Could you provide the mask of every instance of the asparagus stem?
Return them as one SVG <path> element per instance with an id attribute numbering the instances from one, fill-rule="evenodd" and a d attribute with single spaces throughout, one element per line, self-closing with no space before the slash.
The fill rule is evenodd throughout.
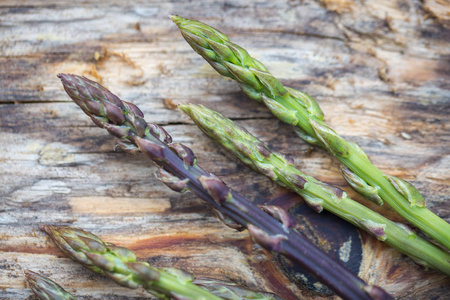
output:
<path id="1" fill-rule="evenodd" d="M 345 299 L 392 299 L 385 291 L 378 287 L 369 285 L 353 274 L 341 264 L 332 259 L 299 233 L 262 211 L 242 196 L 232 190 L 222 181 L 214 175 L 204 170 L 197 165 L 195 156 L 191 149 L 179 143 L 172 143 L 172 138 L 162 127 L 145 121 L 142 112 L 133 104 L 123 101 L 96 82 L 74 75 L 58 74 L 67 93 L 94 122 L 97 126 L 107 129 L 109 133 L 119 138 L 117 146 L 128 152 L 141 151 L 153 160 L 160 168 L 161 180 L 172 189 L 179 192 L 190 190 L 209 204 L 225 222 L 228 226 L 246 228 L 256 242 L 268 250 L 283 254 L 317 277 L 321 281 Z"/>
<path id="2" fill-rule="evenodd" d="M 262 63 L 251 57 L 245 49 L 233 43 L 221 32 L 203 23 L 172 15 L 171 18 L 179 28 L 184 38 L 198 54 L 202 56 L 212 67 L 222 75 L 236 80 L 243 92 L 252 99 L 265 104 L 274 115 L 284 122 L 295 126 L 299 136 L 307 142 L 321 147 L 327 150 L 347 167 L 347 172 L 352 176 L 343 176 L 355 190 L 365 196 L 369 196 L 380 205 L 384 201 L 403 217 L 439 243 L 450 249 L 450 224 L 440 218 L 425 207 L 425 200 L 414 186 L 399 178 L 387 175 L 373 165 L 362 149 L 355 143 L 346 141 L 322 121 L 324 116 L 319 106 L 312 97 L 300 91 L 283 86 L 266 68 Z"/>
<path id="3" fill-rule="evenodd" d="M 38 298 L 42 300 L 75 300 L 76 298 L 65 290 L 60 286 L 56 283 L 48 278 L 31 271 L 27 270 L 25 274 L 26 279 L 31 289 Z"/>
<path id="4" fill-rule="evenodd" d="M 450 276 L 450 254 L 421 237 L 404 225 L 393 222 L 368 208 L 349 198 L 345 192 L 336 187 L 329 185 L 303 173 L 294 166 L 290 158 L 280 153 L 271 150 L 263 143 L 252 135 L 248 131 L 231 120 L 212 110 L 199 105 L 189 105 L 179 106 L 197 125 L 205 134 L 223 146 L 237 157 L 245 164 L 254 170 L 265 175 L 275 182 L 295 192 L 304 198 L 307 204 L 317 211 L 327 210 L 373 235 L 378 239 L 388 244 L 403 253 L 409 256 L 420 265 L 438 270 Z"/>
<path id="5" fill-rule="evenodd" d="M 221 298 L 214 295 L 208 291 L 192 283 L 192 277 L 180 270 L 174 269 L 170 269 L 162 270 L 152 267 L 147 262 L 138 262 L 134 253 L 128 249 L 109 243 L 105 243 L 97 236 L 81 229 L 64 226 L 53 226 L 48 225 L 40 227 L 55 243 L 61 251 L 72 259 L 89 269 L 97 273 L 107 276 L 120 285 L 133 289 L 142 286 L 149 292 L 161 299 L 201 299 L 220 300 Z"/>

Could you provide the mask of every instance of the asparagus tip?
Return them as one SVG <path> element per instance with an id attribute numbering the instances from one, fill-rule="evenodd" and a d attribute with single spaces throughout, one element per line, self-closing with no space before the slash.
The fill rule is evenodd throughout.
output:
<path id="1" fill-rule="evenodd" d="M 181 110 L 185 113 L 189 115 L 192 109 L 193 105 L 194 104 L 180 104 L 179 103 L 178 108 Z"/>
<path id="2" fill-rule="evenodd" d="M 171 14 L 169 17 L 177 26 L 181 26 L 182 21 L 185 21 L 186 19 L 180 16 L 175 14 Z"/>
<path id="3" fill-rule="evenodd" d="M 50 225 L 39 225 L 39 230 L 40 230 L 48 234 L 50 234 L 54 229 L 54 227 Z"/>
<path id="4" fill-rule="evenodd" d="M 39 281 L 43 280 L 41 275 L 30 270 L 24 270 L 24 272 L 25 278 L 31 288 L 33 288 L 37 286 Z"/>
<path id="5" fill-rule="evenodd" d="M 35 275 L 38 275 L 34 272 L 29 270 L 24 270 L 25 278 L 26 276 L 27 281 L 33 280 L 35 277 Z"/>
<path id="6" fill-rule="evenodd" d="M 68 77 L 72 75 L 68 74 L 62 73 L 58 73 L 57 76 L 57 77 L 62 80 L 61 81 L 65 82 L 63 81 L 67 81 Z"/>
<path id="7" fill-rule="evenodd" d="M 26 279 L 30 286 L 37 286 L 38 282 L 44 280 L 45 278 L 41 275 L 37 273 L 30 270 L 24 270 L 24 274 Z"/>
<path id="8" fill-rule="evenodd" d="M 28 283 L 30 288 L 37 297 L 39 299 L 49 299 L 70 300 L 75 300 L 75 297 L 69 293 L 63 288 L 55 282 L 46 277 L 34 272 L 29 270 L 25 270 L 24 272 L 26 280 Z"/>
<path id="9" fill-rule="evenodd" d="M 190 103 L 188 104 L 182 104 L 178 105 L 178 108 L 183 111 L 183 112 L 189 116 L 194 120 L 199 118 L 200 115 L 208 116 L 203 112 L 209 110 L 202 105 L 200 104 L 194 104 Z M 195 116 L 197 115 L 198 117 L 194 118 L 192 117 Z"/>

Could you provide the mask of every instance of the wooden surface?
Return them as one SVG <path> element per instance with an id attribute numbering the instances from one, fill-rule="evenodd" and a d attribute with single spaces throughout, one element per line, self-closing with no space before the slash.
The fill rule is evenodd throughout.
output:
<path id="1" fill-rule="evenodd" d="M 168 17 L 171 12 L 203 21 L 219 29 L 261 61 L 286 85 L 306 91 L 318 100 L 329 124 L 345 137 L 359 143 L 377 166 L 387 173 L 409 180 L 423 193 L 431 210 L 448 221 L 450 217 L 449 129 L 450 99 L 450 5 L 449 1 L 377 0 L 360 1 L 338 0 L 310 1 L 173 1 L 38 1 L 0 1 L 0 299 L 25 299 L 32 295 L 24 282 L 23 270 L 30 269 L 49 276 L 81 299 L 144 299 L 150 297 L 142 290 L 127 290 L 102 277 L 90 273 L 60 254 L 55 247 L 37 228 L 39 224 L 68 224 L 88 229 L 105 240 L 133 249 L 139 258 L 159 267 L 179 267 L 201 276 L 230 280 L 251 287 L 275 292 L 286 299 L 335 298 L 314 295 L 298 286 L 301 279 L 281 261 L 252 244 L 246 232 L 238 233 L 222 225 L 202 202 L 191 194 L 179 196 L 154 178 L 155 167 L 145 157 L 113 152 L 114 139 L 96 127 L 64 93 L 56 74 L 60 72 L 82 74 L 101 82 L 122 98 L 139 105 L 149 121 L 164 125 L 176 141 L 183 142 L 195 151 L 200 165 L 222 177 L 231 186 L 257 203 L 262 203 L 272 198 L 303 202 L 265 178 L 244 167 L 201 133 L 173 104 L 190 102 L 201 103 L 236 120 L 272 147 L 294 157 L 296 164 L 307 173 L 344 189 L 353 197 L 396 221 L 404 221 L 388 207 L 376 208 L 350 190 L 338 173 L 338 163 L 321 150 L 313 149 L 295 136 L 292 128 L 276 120 L 265 107 L 246 98 L 235 83 L 220 76 L 188 46 Z M 400 299 L 445 299 L 450 293 L 450 280 L 437 272 L 422 270 L 406 257 L 369 236 L 355 231 L 361 257 L 349 257 L 357 263 L 356 270 L 364 280 L 381 286 Z M 340 253 L 342 245 L 329 242 L 316 232 L 327 232 L 344 225 L 322 226 L 329 216 L 320 217 L 304 210 L 312 219 L 302 218 L 307 233 L 326 249 Z"/>

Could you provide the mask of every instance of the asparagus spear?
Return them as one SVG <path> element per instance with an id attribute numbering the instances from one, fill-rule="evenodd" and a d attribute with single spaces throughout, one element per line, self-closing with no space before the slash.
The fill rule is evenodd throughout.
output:
<path id="1" fill-rule="evenodd" d="M 44 300 L 75 300 L 76 298 L 72 295 L 66 291 L 60 286 L 56 283 L 48 278 L 28 270 L 25 273 L 26 279 L 31 289 L 36 295 L 39 299 Z"/>
<path id="2" fill-rule="evenodd" d="M 40 227 L 55 243 L 61 251 L 72 259 L 89 269 L 97 273 L 107 276 L 119 284 L 128 288 L 135 289 L 140 286 L 144 287 L 147 291 L 160 299 L 201 299 L 220 300 L 221 298 L 214 295 L 208 291 L 192 283 L 192 278 L 182 271 L 175 269 L 159 269 L 152 267 L 147 262 L 138 262 L 135 255 L 131 250 L 117 246 L 111 243 L 105 243 L 97 236 L 81 229 L 64 226 L 54 226 L 46 225 Z"/>
<path id="3" fill-rule="evenodd" d="M 450 225 L 425 207 L 425 200 L 413 185 L 399 178 L 385 174 L 373 165 L 364 151 L 355 143 L 346 141 L 331 128 L 323 122 L 324 115 L 316 101 L 310 96 L 300 91 L 283 86 L 267 69 L 262 63 L 251 57 L 245 49 L 233 43 L 221 32 L 203 23 L 173 15 L 171 18 L 179 28 L 183 36 L 193 49 L 199 54 L 218 72 L 222 75 L 236 80 L 242 91 L 252 99 L 265 104 L 274 115 L 284 122 L 296 126 L 296 130 L 300 137 L 307 142 L 321 147 L 327 150 L 342 163 L 342 175 L 354 190 L 380 205 L 385 202 L 389 205 L 403 217 L 441 244 L 450 250 Z"/>
<path id="4" fill-rule="evenodd" d="M 271 293 L 254 291 L 235 284 L 214 279 L 204 278 L 196 279 L 190 274 L 181 270 L 173 268 L 157 269 L 144 262 L 137 262 L 135 254 L 131 250 L 108 243 L 103 242 L 100 238 L 93 234 L 81 229 L 64 226 L 48 226 L 41 226 L 42 230 L 48 234 L 58 247 L 63 252 L 72 259 L 89 269 L 97 273 L 108 276 L 119 284 L 129 288 L 135 288 L 142 286 L 151 293 L 161 299 L 184 297 L 190 297 L 182 299 L 214 299 L 235 300 L 257 299 L 264 300 L 282 300 L 277 296 Z M 178 293 L 174 287 L 183 290 Z"/>
<path id="5" fill-rule="evenodd" d="M 141 285 L 154 295 L 162 299 L 167 299 L 165 288 L 173 288 L 170 284 L 181 287 L 183 291 L 191 289 L 194 296 L 187 299 L 214 299 L 235 300 L 282 300 L 277 296 L 271 293 L 254 291 L 228 282 L 206 278 L 196 279 L 190 274 L 179 269 L 169 268 L 160 270 L 150 267 L 148 263 L 136 262 L 135 254 L 126 248 L 116 246 L 111 243 L 105 243 L 96 236 L 84 230 L 62 226 L 40 226 L 65 254 L 94 272 L 108 276 L 121 285 L 131 288 Z M 26 271 L 26 276 L 31 288 L 40 299 L 49 300 L 74 300 L 75 298 L 54 282 L 49 279 L 31 271 Z M 176 295 L 172 289 L 169 293 L 171 297 L 186 297 L 186 292 Z M 200 292 L 201 288 L 208 291 L 218 297 L 213 297 L 204 291 Z M 159 276 L 158 281 L 154 278 Z"/>
<path id="6" fill-rule="evenodd" d="M 422 266 L 439 270 L 450 276 L 450 254 L 419 236 L 403 224 L 395 223 L 348 197 L 346 193 L 338 188 L 327 184 L 303 173 L 294 166 L 290 158 L 280 153 L 271 150 L 263 143 L 242 127 L 220 114 L 203 106 L 190 104 L 179 106 L 197 125 L 207 136 L 216 141 L 236 156 L 245 164 L 254 170 L 263 174 L 282 186 L 294 191 L 305 199 L 306 203 L 316 211 L 320 212 L 324 209 L 329 211 L 360 228 L 368 232 L 411 258 Z"/>
<path id="7" fill-rule="evenodd" d="M 262 211 L 242 196 L 232 190 L 216 176 L 204 170 L 197 165 L 195 156 L 191 149 L 179 143 L 172 143 L 172 138 L 162 127 L 145 121 L 142 112 L 133 104 L 123 101 L 99 84 L 80 76 L 63 74 L 59 74 L 65 90 L 72 99 L 93 121 L 98 126 L 106 129 L 109 133 L 118 138 L 117 147 L 132 153 L 141 151 L 154 161 L 160 168 L 161 180 L 170 188 L 178 192 L 189 190 L 207 202 L 227 225 L 234 228 L 246 228 L 255 242 L 268 250 L 283 254 L 317 277 L 321 281 L 345 299 L 392 299 L 385 291 L 378 287 L 369 285 L 353 274 L 341 264 L 335 261 L 319 249 L 312 243 L 289 226 L 289 222 L 283 218 L 277 219 Z"/>

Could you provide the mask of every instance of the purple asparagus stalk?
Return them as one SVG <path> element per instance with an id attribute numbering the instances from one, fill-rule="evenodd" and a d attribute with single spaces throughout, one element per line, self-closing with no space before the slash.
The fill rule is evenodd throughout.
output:
<path id="1" fill-rule="evenodd" d="M 265 213 L 239 194 L 230 189 L 224 182 L 214 175 L 204 170 L 197 165 L 195 155 L 191 149 L 179 143 L 173 143 L 172 138 L 162 127 L 145 121 L 143 114 L 137 106 L 120 99 L 98 83 L 77 75 L 59 74 L 61 80 L 65 90 L 72 99 L 93 121 L 97 126 L 104 128 L 112 135 L 118 138 L 117 146 L 127 152 L 142 152 L 152 159 L 158 166 L 162 181 L 171 189 L 178 192 L 189 190 L 207 202 L 221 219 L 230 227 L 247 229 L 255 242 L 270 251 L 281 253 L 292 260 L 315 276 L 344 299 L 392 299 L 392 297 L 379 287 L 368 284 L 323 252 L 289 225 L 289 221 L 284 218 L 276 218 L 277 214 L 270 214 L 270 208 Z"/>

